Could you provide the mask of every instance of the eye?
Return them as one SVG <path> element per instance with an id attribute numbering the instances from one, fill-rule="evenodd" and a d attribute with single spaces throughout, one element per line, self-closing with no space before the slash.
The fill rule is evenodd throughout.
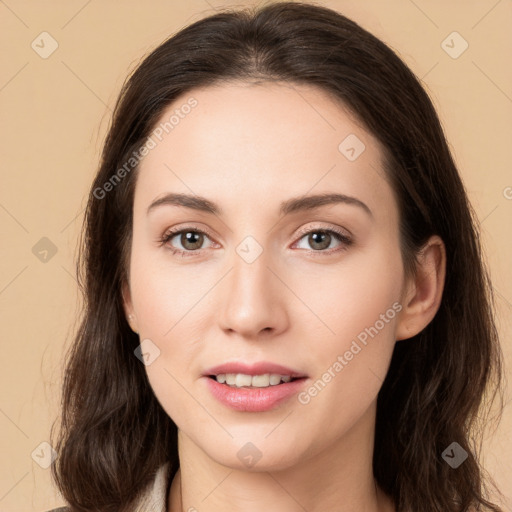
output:
<path id="1" fill-rule="evenodd" d="M 352 239 L 346 234 L 335 229 L 313 229 L 302 233 L 302 236 L 297 244 L 302 240 L 306 238 L 306 242 L 313 250 L 313 252 L 325 252 L 330 253 L 345 249 L 352 244 Z M 332 248 L 330 243 L 336 240 L 340 243 L 338 248 L 334 248 L 334 251 L 326 251 L 326 249 Z M 303 246 L 298 248 L 304 248 Z"/>
<path id="2" fill-rule="evenodd" d="M 177 230 L 172 230 L 164 234 L 160 241 L 161 245 L 166 245 L 175 254 L 180 253 L 184 256 L 191 256 L 198 252 L 202 247 L 205 237 L 209 238 L 208 234 L 204 231 L 197 228 L 189 227 Z M 175 237 L 181 245 L 182 248 L 177 248 L 172 245 L 171 242 Z"/>

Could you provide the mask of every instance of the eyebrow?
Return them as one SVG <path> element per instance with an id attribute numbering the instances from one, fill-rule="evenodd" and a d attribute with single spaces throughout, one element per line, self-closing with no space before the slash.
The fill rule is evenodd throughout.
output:
<path id="1" fill-rule="evenodd" d="M 320 194 L 291 198 L 281 203 L 279 211 L 281 216 L 287 215 L 301 211 L 309 211 L 324 206 L 342 203 L 359 207 L 363 210 L 371 217 L 373 217 L 372 211 L 365 203 L 354 197 L 336 193 L 326 193 Z M 168 193 L 152 202 L 147 209 L 148 214 L 154 209 L 162 205 L 179 206 L 217 215 L 223 215 L 223 210 L 218 205 L 204 197 L 193 195 L 178 193 Z"/>

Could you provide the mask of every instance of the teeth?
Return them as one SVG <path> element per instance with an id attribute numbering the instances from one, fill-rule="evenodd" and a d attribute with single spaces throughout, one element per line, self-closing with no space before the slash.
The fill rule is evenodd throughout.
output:
<path id="1" fill-rule="evenodd" d="M 251 386 L 252 382 L 252 376 L 241 374 L 236 374 L 235 383 L 236 387 Z"/>
<path id="2" fill-rule="evenodd" d="M 218 383 L 225 383 L 231 386 L 240 387 L 267 387 L 277 385 L 282 382 L 286 383 L 291 381 L 291 376 L 287 375 L 273 374 L 254 375 L 254 376 L 243 374 L 226 374 L 220 374 L 215 377 Z"/>
<path id="3" fill-rule="evenodd" d="M 281 376 L 277 374 L 271 374 L 269 377 L 269 384 L 271 385 L 275 385 L 279 384 L 281 380 Z"/>

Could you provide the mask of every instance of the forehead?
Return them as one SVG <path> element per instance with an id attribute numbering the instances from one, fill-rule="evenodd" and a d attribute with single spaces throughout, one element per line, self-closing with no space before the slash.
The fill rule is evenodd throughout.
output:
<path id="1" fill-rule="evenodd" d="M 369 206 L 395 208 L 393 196 L 382 169 L 382 153 L 380 143 L 339 103 L 319 88 L 293 84 L 264 82 L 259 84 L 230 83 L 195 89 L 176 99 L 165 111 L 155 126 L 151 136 L 154 146 L 141 162 L 136 191 L 135 205 L 147 205 L 159 195 L 169 192 L 193 193 L 212 198 L 234 214 L 242 209 L 260 213 L 263 206 L 278 205 L 284 198 L 311 193 L 337 192 L 358 197 Z"/>

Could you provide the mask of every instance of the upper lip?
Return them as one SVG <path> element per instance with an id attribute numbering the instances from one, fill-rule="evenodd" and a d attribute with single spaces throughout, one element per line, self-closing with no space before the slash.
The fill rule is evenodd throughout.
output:
<path id="1" fill-rule="evenodd" d="M 227 362 L 210 368 L 204 371 L 204 376 L 208 376 L 231 373 L 234 374 L 258 375 L 267 374 L 271 374 L 288 375 L 293 378 L 302 378 L 307 376 L 305 374 L 290 368 L 270 362 L 261 361 L 250 364 L 239 362 Z"/>

